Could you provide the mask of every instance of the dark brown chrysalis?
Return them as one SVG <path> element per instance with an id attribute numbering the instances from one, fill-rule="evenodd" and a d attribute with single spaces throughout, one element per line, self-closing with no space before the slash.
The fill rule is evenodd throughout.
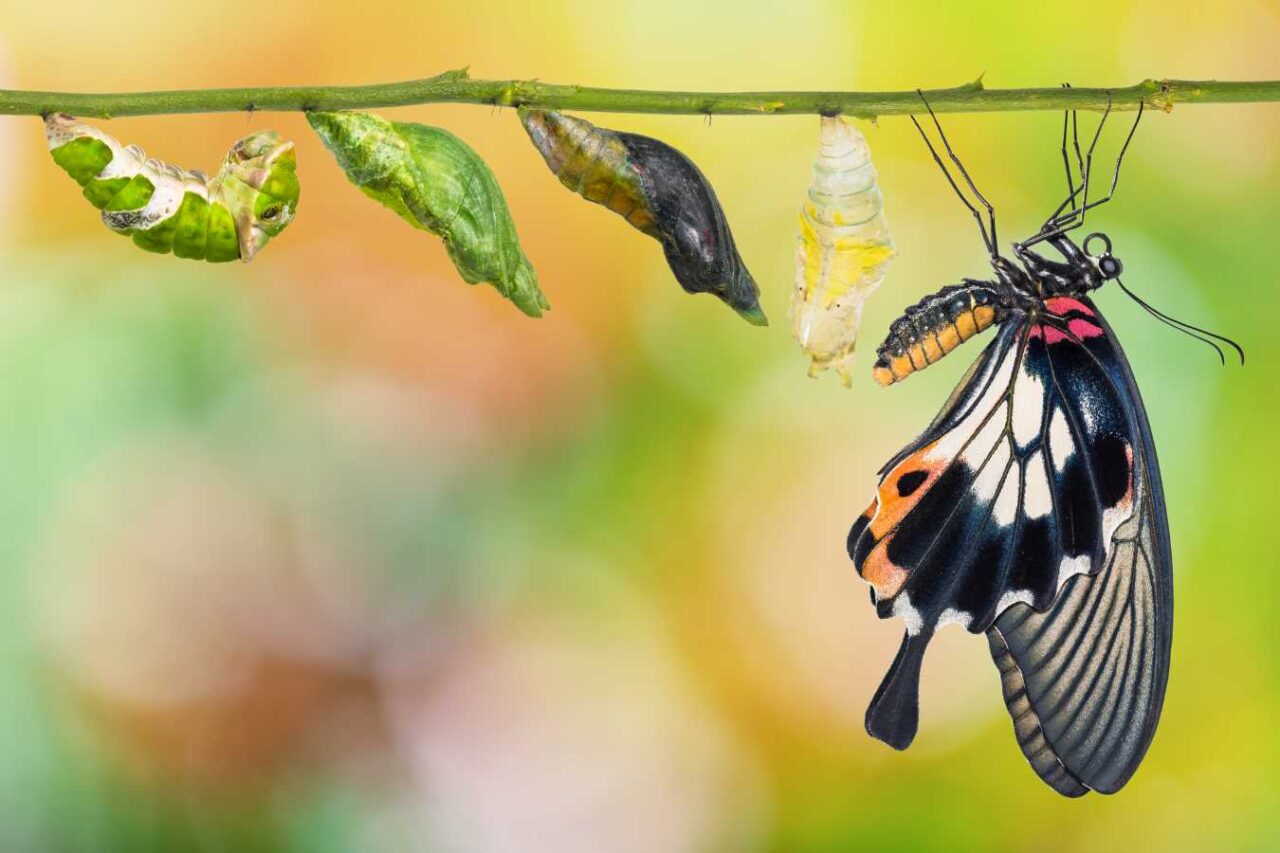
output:
<path id="1" fill-rule="evenodd" d="M 528 134 L 554 174 L 572 191 L 621 215 L 629 224 L 662 243 L 669 266 L 682 287 L 689 293 L 712 292 L 753 325 L 768 324 L 759 302 L 759 290 L 738 252 L 723 211 L 708 180 L 687 157 L 669 145 L 649 137 L 600 128 L 584 120 L 550 111 L 521 108 L 518 113 Z"/>

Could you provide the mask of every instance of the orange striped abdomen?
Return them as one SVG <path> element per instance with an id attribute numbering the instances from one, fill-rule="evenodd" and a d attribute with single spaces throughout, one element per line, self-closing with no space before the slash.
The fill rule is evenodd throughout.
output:
<path id="1" fill-rule="evenodd" d="M 991 283 L 967 280 L 963 284 L 946 287 L 908 308 L 901 317 L 892 324 L 884 342 L 877 350 L 877 360 L 873 367 L 873 377 L 882 386 L 890 385 L 938 361 L 965 341 L 1004 319 L 1006 313 L 1003 301 Z"/>

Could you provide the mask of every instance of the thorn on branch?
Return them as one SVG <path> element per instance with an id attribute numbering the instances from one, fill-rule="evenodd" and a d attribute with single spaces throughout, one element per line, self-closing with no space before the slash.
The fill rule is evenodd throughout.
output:
<path id="1" fill-rule="evenodd" d="M 931 90 L 934 91 L 943 91 L 957 93 L 964 93 L 981 92 L 985 90 L 983 80 L 986 72 L 984 71 L 973 81 L 964 83 L 949 89 L 941 90 Z"/>

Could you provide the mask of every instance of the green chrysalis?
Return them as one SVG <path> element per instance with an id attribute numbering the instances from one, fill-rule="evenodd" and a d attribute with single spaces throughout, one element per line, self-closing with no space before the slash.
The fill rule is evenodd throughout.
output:
<path id="1" fill-rule="evenodd" d="M 550 306 L 538 287 L 536 273 L 520 247 L 514 223 L 497 180 L 480 156 L 456 136 L 442 129 L 411 123 L 389 122 L 377 116 L 354 112 L 309 112 L 307 118 L 352 182 L 370 197 L 394 211 L 412 225 L 440 236 L 458 272 L 467 283 L 488 282 L 527 315 L 537 317 Z"/>
<path id="2" fill-rule="evenodd" d="M 243 138 L 233 146 L 214 178 L 149 158 L 137 145 L 123 146 L 106 133 L 64 114 L 52 114 L 45 119 L 47 141 L 54 161 L 80 184 L 87 199 L 102 212 L 102 219 L 110 230 L 131 236 L 135 244 L 144 250 L 211 262 L 248 261 L 292 221 L 296 213 L 299 191 L 293 142 L 283 141 L 274 131 L 262 131 Z"/>

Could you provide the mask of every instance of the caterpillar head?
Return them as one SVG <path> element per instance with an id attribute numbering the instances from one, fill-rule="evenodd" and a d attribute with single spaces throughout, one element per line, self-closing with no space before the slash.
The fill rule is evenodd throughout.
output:
<path id="1" fill-rule="evenodd" d="M 296 158 L 293 142 L 283 140 L 274 131 L 262 131 L 243 138 L 234 145 L 224 162 L 221 174 L 221 183 L 236 223 L 241 259 L 247 263 L 270 240 L 282 232 L 294 220 L 300 192 L 296 171 Z"/>

